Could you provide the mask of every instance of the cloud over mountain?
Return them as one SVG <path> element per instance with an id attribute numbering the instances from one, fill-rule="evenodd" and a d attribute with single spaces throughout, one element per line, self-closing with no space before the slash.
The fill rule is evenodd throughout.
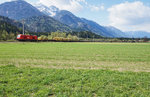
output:
<path id="1" fill-rule="evenodd" d="M 85 1 L 83 0 L 39 0 L 39 2 L 47 6 L 52 6 L 52 5 L 57 7 L 62 10 L 67 10 L 72 12 L 76 12 L 81 10 L 83 7 L 80 3 Z"/>
<path id="2" fill-rule="evenodd" d="M 93 5 L 89 4 L 86 0 L 39 0 L 39 3 L 42 3 L 44 5 L 48 6 L 48 7 L 53 5 L 54 6 L 55 6 L 60 9 L 62 10 L 66 10 L 70 11 L 74 13 L 78 12 L 84 9 L 87 9 L 93 11 L 98 11 L 106 9 L 105 8 L 103 4 L 97 5 Z"/>
<path id="3" fill-rule="evenodd" d="M 108 9 L 109 15 L 110 25 L 114 26 L 121 29 L 121 30 L 128 31 L 135 31 L 137 30 L 150 31 L 150 7 L 149 7 L 145 5 L 141 2 L 140 1 L 136 1 L 134 2 L 127 2 L 112 6 L 112 7 Z"/>

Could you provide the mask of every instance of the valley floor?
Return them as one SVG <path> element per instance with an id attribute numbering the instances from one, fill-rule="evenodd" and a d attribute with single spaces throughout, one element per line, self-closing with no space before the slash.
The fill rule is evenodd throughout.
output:
<path id="1" fill-rule="evenodd" d="M 43 97 L 52 96 L 68 97 L 69 96 L 75 97 L 100 96 L 119 96 L 117 97 L 126 96 L 132 96 L 136 97 L 141 96 L 150 96 L 150 81 L 149 83 L 150 75 L 150 43 L 21 43 L 0 43 L 0 96 L 6 96 L 10 97 L 17 96 L 29 96 L 33 97 L 39 96 Z"/>

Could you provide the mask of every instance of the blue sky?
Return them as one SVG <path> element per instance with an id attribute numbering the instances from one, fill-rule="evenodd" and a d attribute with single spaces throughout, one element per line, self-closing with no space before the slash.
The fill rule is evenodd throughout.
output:
<path id="1" fill-rule="evenodd" d="M 138 30 L 142 31 L 146 31 L 150 32 L 150 1 L 148 0 L 24 0 L 26 1 L 33 4 L 38 3 L 36 2 L 41 3 L 47 6 L 49 6 L 53 5 L 63 10 L 68 10 L 75 14 L 76 16 L 85 18 L 90 20 L 94 20 L 96 22 L 101 25 L 109 26 L 113 26 L 122 30 L 123 31 L 134 31 Z M 0 4 L 1 3 L 8 1 L 12 1 L 10 0 L 0 0 Z"/>

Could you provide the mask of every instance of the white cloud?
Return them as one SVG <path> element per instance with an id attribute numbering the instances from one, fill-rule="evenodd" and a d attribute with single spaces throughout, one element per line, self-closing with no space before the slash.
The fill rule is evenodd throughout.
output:
<path id="1" fill-rule="evenodd" d="M 93 11 L 97 11 L 104 10 L 105 9 L 104 5 L 94 6 L 96 5 L 89 5 L 89 6 L 92 12 Z"/>
<path id="2" fill-rule="evenodd" d="M 52 6 L 52 5 L 57 7 L 58 8 L 62 10 L 66 10 L 70 11 L 74 13 L 81 11 L 83 10 L 81 9 L 87 8 L 92 11 L 97 11 L 104 10 L 105 9 L 103 4 L 96 6 L 97 5 L 93 5 L 87 4 L 89 3 L 85 0 L 39 0 L 39 3 L 41 3 L 47 6 Z"/>
<path id="3" fill-rule="evenodd" d="M 121 30 L 126 31 L 134 31 L 138 30 L 149 31 L 150 33 L 150 7 L 146 6 L 141 2 L 140 1 L 137 1 L 133 2 L 127 2 L 112 6 L 112 7 L 108 9 L 109 13 L 109 15 L 110 25 L 114 26 L 121 29 Z"/>
<path id="4" fill-rule="evenodd" d="M 14 0 L 0 0 L 0 4 L 5 2 L 9 2 Z"/>
<path id="5" fill-rule="evenodd" d="M 51 6 L 51 5 L 55 6 L 60 9 L 63 10 L 67 10 L 73 12 L 77 12 L 81 10 L 82 10 L 83 6 L 79 3 L 84 2 L 86 1 L 84 0 L 39 0 L 39 2 L 47 6 Z"/>

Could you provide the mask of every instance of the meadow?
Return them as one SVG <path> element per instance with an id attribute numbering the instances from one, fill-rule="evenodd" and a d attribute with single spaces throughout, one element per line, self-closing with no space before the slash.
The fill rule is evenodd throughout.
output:
<path id="1" fill-rule="evenodd" d="M 20 42 L 16 43 L 0 43 L 0 96 L 5 97 L 41 97 L 57 96 L 62 97 L 95 97 L 99 96 L 106 97 L 126 97 L 130 96 L 137 97 L 145 97 L 150 96 L 150 44 L 148 43 L 62 43 L 54 43 L 56 42 L 48 43 L 27 43 Z"/>

